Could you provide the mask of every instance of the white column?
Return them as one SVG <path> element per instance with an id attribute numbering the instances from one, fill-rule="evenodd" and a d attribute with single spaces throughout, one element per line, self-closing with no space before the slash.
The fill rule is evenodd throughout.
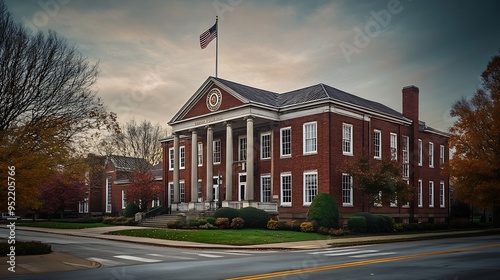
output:
<path id="1" fill-rule="evenodd" d="M 204 201 L 212 202 L 213 200 L 213 195 L 212 197 L 213 189 L 213 131 L 212 127 L 208 126 L 207 129 L 207 144 L 206 171 L 207 169 L 206 176 L 206 200 Z"/>
<path id="2" fill-rule="evenodd" d="M 231 123 L 227 122 L 226 125 L 226 172 L 225 177 L 226 197 L 226 201 L 232 201 L 232 176 L 233 154 L 233 142 L 232 127 Z"/>
<path id="3" fill-rule="evenodd" d="M 198 182 L 198 161 L 197 163 L 198 155 L 198 149 L 197 132 L 194 128 L 192 131 L 192 141 L 191 146 L 192 144 L 191 157 L 191 202 L 197 202 L 198 194 L 197 184 Z"/>
<path id="4" fill-rule="evenodd" d="M 246 118 L 247 124 L 247 148 L 246 171 L 246 198 L 249 202 L 254 200 L 254 146 L 253 123 L 253 118 L 251 117 Z"/>
<path id="5" fill-rule="evenodd" d="M 178 134 L 174 134 L 174 167 L 173 174 L 174 194 L 174 199 L 173 203 L 178 203 L 180 202 L 180 198 L 179 177 L 179 136 Z"/>

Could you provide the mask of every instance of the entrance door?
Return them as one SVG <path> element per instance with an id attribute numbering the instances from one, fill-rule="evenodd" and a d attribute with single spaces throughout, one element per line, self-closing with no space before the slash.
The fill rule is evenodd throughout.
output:
<path id="1" fill-rule="evenodd" d="M 245 194 L 246 196 L 246 173 L 240 173 L 239 176 L 239 185 L 238 183 L 239 189 L 238 187 L 239 192 L 238 197 L 238 201 L 245 201 L 246 199 Z"/>
<path id="2" fill-rule="evenodd" d="M 213 179 L 213 192 L 212 196 L 214 200 L 215 201 L 219 201 L 219 181 L 218 176 L 214 176 Z"/>

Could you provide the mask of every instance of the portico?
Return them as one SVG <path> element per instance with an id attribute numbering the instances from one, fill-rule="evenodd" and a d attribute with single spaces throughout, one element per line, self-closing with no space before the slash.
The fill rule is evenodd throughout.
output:
<path id="1" fill-rule="evenodd" d="M 172 126 L 173 134 L 173 147 L 169 149 L 169 163 L 173 176 L 169 187 L 167 199 L 175 210 L 203 210 L 220 206 L 238 208 L 249 206 L 261 207 L 262 201 L 256 201 L 255 164 L 258 137 L 255 137 L 255 127 L 266 130 L 270 130 L 270 126 L 277 118 L 277 113 L 271 108 L 267 108 L 261 104 L 253 104 L 229 88 L 214 81 L 210 81 L 200 88 L 173 119 L 169 124 Z M 190 160 L 188 165 L 184 164 L 188 153 Z M 266 205 L 267 209 L 277 210 L 277 206 L 270 207 Z M 188 152 L 185 146 L 191 146 Z M 189 192 L 189 198 L 183 196 Z M 187 182 L 190 186 L 186 190 Z M 184 169 L 189 166 L 189 171 Z M 188 181 L 186 176 L 190 177 Z"/>

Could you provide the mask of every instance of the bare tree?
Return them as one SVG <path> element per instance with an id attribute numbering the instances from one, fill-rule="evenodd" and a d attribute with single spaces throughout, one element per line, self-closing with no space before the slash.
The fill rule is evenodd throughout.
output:
<path id="1" fill-rule="evenodd" d="M 103 143 L 104 147 L 107 147 L 107 151 L 111 152 L 109 143 L 113 143 L 114 150 L 113 153 L 124 156 L 143 158 L 153 165 L 160 163 L 162 159 L 161 143 L 158 141 L 162 138 L 166 137 L 166 130 L 164 129 L 158 124 L 153 125 L 150 121 L 144 120 L 138 124 L 135 120 L 131 120 L 123 125 L 120 133 L 116 133 L 109 139 L 104 139 Z"/>
<path id="2" fill-rule="evenodd" d="M 91 64 L 73 46 L 53 32 L 46 34 L 40 32 L 34 35 L 28 32 L 23 25 L 14 21 L 3 0 L 0 0 L 0 168 L 5 171 L 8 165 L 16 168 L 16 208 L 37 210 L 40 205 L 38 198 L 38 187 L 53 176 L 59 165 L 71 164 L 76 151 L 81 150 L 80 146 L 85 140 L 102 130 L 116 128 L 116 116 L 112 113 L 108 113 L 105 107 L 92 88 L 98 76 L 98 64 Z M 0 208 L 7 204 L 6 188 L 1 188 L 0 193 Z M 0 181 L 7 181 L 3 171 L 0 175 Z"/>
<path id="3" fill-rule="evenodd" d="M 98 64 L 89 64 L 86 58 L 79 54 L 74 46 L 70 46 L 67 41 L 53 32 L 31 35 L 22 24 L 14 22 L 3 1 L 0 0 L 0 134 L 0 141 L 5 136 L 5 132 L 12 129 L 29 128 L 29 133 L 31 137 L 39 135 L 41 130 L 47 130 L 54 129 L 60 142 L 73 142 L 77 134 L 106 125 L 114 118 L 114 114 L 108 114 L 103 104 L 92 89 L 98 75 Z"/>

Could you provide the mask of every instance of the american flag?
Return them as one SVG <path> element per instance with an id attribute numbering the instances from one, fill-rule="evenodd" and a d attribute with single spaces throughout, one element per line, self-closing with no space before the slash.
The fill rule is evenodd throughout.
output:
<path id="1" fill-rule="evenodd" d="M 212 27 L 200 35 L 200 43 L 201 49 L 205 49 L 212 40 L 217 37 L 217 23 L 215 23 Z"/>

